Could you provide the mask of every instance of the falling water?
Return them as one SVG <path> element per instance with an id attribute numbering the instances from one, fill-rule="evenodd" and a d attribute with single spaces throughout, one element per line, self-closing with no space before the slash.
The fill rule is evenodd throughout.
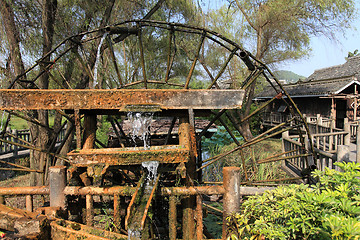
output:
<path id="1" fill-rule="evenodd" d="M 132 140 L 136 143 L 136 138 L 138 138 L 144 142 L 144 149 L 147 150 L 150 148 L 148 141 L 150 134 L 150 127 L 152 122 L 153 114 L 154 113 L 142 113 L 138 112 L 134 113 L 135 112 L 129 112 L 127 115 L 128 118 L 132 127 L 131 136 Z"/>
<path id="2" fill-rule="evenodd" d="M 97 76 L 98 65 L 100 60 L 101 52 L 101 47 L 103 43 L 103 42 L 108 34 L 108 32 L 106 32 L 102 37 L 99 44 L 97 51 L 96 59 L 94 67 L 94 74 L 93 72 L 94 79 L 93 84 L 93 88 L 95 88 L 98 83 Z"/>
<path id="3" fill-rule="evenodd" d="M 152 121 L 153 113 L 129 112 L 127 116 L 131 126 L 132 127 L 130 135 L 133 141 L 136 143 L 136 137 L 143 141 L 144 145 L 144 150 L 150 149 L 149 139 L 150 133 L 150 128 Z M 157 170 L 159 165 L 159 161 L 148 161 L 142 163 L 142 166 L 146 172 L 147 176 L 145 180 L 144 191 L 142 194 L 142 198 L 147 199 L 150 195 L 155 184 L 155 180 L 157 176 Z M 136 217 L 131 223 L 128 228 L 128 240 L 141 240 L 141 233 L 143 229 L 141 229 L 139 219 Z M 136 211 L 144 212 L 144 210 L 142 205 L 139 205 Z M 139 213 L 135 212 L 135 217 Z"/>
<path id="4" fill-rule="evenodd" d="M 159 162 L 157 161 L 147 161 L 142 163 L 142 167 L 146 169 L 148 173 L 147 176 L 147 184 L 151 183 L 151 182 L 155 181 L 157 175 L 157 171 L 159 164 Z"/>

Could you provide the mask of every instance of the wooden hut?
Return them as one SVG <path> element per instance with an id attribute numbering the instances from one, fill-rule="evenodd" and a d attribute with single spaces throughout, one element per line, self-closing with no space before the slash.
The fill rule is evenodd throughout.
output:
<path id="1" fill-rule="evenodd" d="M 347 118 L 351 121 L 357 121 L 360 117 L 359 109 L 360 102 L 359 98 L 360 84 L 360 56 L 356 56 L 347 59 L 346 63 L 339 65 L 317 70 L 306 79 L 293 84 L 284 85 L 284 88 L 288 93 L 297 105 L 302 113 L 308 116 L 315 116 L 319 114 L 323 117 L 328 117 L 336 120 L 336 127 L 342 128 L 344 119 Z M 282 119 L 285 119 L 289 112 L 284 102 L 279 99 L 267 107 L 265 116 L 270 116 L 275 114 L 282 115 Z M 271 88 L 267 88 L 258 94 L 254 100 L 259 102 L 266 101 L 272 98 L 277 94 L 275 90 Z"/>

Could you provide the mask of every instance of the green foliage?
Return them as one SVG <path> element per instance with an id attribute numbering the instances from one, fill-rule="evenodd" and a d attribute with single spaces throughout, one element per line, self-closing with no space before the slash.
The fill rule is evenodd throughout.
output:
<path id="1" fill-rule="evenodd" d="M 324 171 L 315 170 L 314 175 L 319 181 L 316 185 L 312 187 L 305 185 L 295 185 L 283 186 L 271 191 L 269 191 L 260 196 L 253 196 L 243 203 L 241 212 L 234 215 L 228 219 L 233 238 L 244 239 L 359 239 L 360 235 L 360 164 L 352 163 L 335 163 L 344 171 L 338 171 L 327 169 Z"/>
<path id="2" fill-rule="evenodd" d="M 231 144 L 233 141 L 231 137 L 223 126 L 218 126 L 216 131 L 211 138 L 207 138 L 203 137 L 202 146 L 203 151 L 209 152 L 211 155 L 220 153 L 215 149 L 217 148 L 225 146 Z M 238 135 L 237 134 L 237 139 L 241 141 L 242 139 L 243 138 Z"/>
<path id="3" fill-rule="evenodd" d="M 351 57 L 358 56 L 359 56 L 360 52 L 359 54 L 358 49 L 356 49 L 352 52 L 348 52 L 348 56 L 344 58 L 346 59 L 346 60 Z"/>
<path id="4" fill-rule="evenodd" d="M 107 145 L 108 135 L 110 131 L 111 123 L 105 120 L 105 117 L 102 117 L 98 124 L 97 133 L 96 131 L 97 140 L 98 140 L 104 144 Z"/>
<path id="5" fill-rule="evenodd" d="M 203 219 L 205 225 L 209 232 L 213 237 L 217 239 L 221 239 L 222 232 L 222 228 L 223 220 L 221 214 L 217 213 L 211 211 L 211 209 L 206 209 L 208 210 L 205 215 Z M 217 202 L 213 202 L 209 204 L 209 205 L 220 210 L 221 211 L 223 211 L 222 203 Z"/>
<path id="6" fill-rule="evenodd" d="M 249 181 L 255 181 L 271 179 L 276 179 L 285 177 L 285 173 L 280 168 L 281 164 L 280 162 L 257 164 L 257 161 L 274 155 L 281 152 L 281 140 L 271 139 L 273 140 L 266 140 L 247 148 L 243 149 L 242 153 L 247 171 L 247 176 Z M 232 140 L 227 134 L 226 132 L 218 131 L 211 139 L 204 139 L 202 143 L 203 151 L 207 153 L 206 158 L 215 156 L 229 151 L 233 149 L 237 146 L 235 143 L 230 144 Z M 243 169 L 243 163 L 242 158 L 238 151 L 229 155 L 225 158 L 214 163 L 203 170 L 203 177 L 204 181 L 222 181 L 222 168 L 225 166 L 236 166 Z M 241 181 L 246 181 L 245 175 L 243 173 Z M 239 137 L 238 139 L 242 144 L 243 140 Z"/>
<path id="7" fill-rule="evenodd" d="M 290 83 L 292 82 L 296 82 L 300 80 L 305 79 L 305 77 L 297 74 L 291 71 L 279 70 L 280 71 L 275 71 L 274 74 L 279 80 L 288 80 L 286 81 Z"/>
<path id="8" fill-rule="evenodd" d="M 242 40 L 249 40 L 252 46 L 256 46 L 256 56 L 267 63 L 275 63 L 287 60 L 293 60 L 302 58 L 308 54 L 310 50 L 309 46 L 310 42 L 310 37 L 314 35 L 324 35 L 331 39 L 335 38 L 335 33 L 343 33 L 345 29 L 350 27 L 351 22 L 355 16 L 355 1 L 351 0 L 312 0 L 308 1 L 296 0 L 285 0 L 281 1 L 275 0 L 236 0 L 236 5 L 246 20 L 247 31 L 245 33 L 247 37 Z"/>

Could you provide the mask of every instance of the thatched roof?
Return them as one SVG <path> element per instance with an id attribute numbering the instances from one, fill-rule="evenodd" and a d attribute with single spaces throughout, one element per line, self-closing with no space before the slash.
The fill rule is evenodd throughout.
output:
<path id="1" fill-rule="evenodd" d="M 326 96 L 340 93 L 342 91 L 351 85 L 356 84 L 360 85 L 360 56 L 356 56 L 348 59 L 346 63 L 339 65 L 321 69 L 317 70 L 306 79 L 304 81 L 300 81 L 294 84 L 290 84 L 284 85 L 285 90 L 288 92 L 291 97 L 298 97 L 321 96 Z M 266 98 L 271 98 L 276 95 L 276 91 L 273 88 L 269 87 L 264 89 L 261 93 L 256 96 L 255 100 L 258 100 Z"/>

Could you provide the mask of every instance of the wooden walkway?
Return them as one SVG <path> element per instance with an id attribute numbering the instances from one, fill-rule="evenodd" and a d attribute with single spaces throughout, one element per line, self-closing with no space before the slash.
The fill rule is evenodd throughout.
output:
<path id="1" fill-rule="evenodd" d="M 344 161 L 359 162 L 358 155 L 356 150 L 357 146 L 354 142 L 357 140 L 358 122 L 350 123 L 345 118 L 344 125 L 344 129 L 339 129 L 334 127 L 334 123 L 327 121 L 325 122 L 315 117 L 306 117 L 311 135 L 311 140 L 305 135 L 305 142 L 309 143 L 312 142 L 315 154 L 312 153 L 309 144 L 305 144 L 305 152 L 299 140 L 299 136 L 295 135 L 291 135 L 287 132 L 283 133 L 282 140 L 283 152 L 291 152 L 286 154 L 283 166 L 283 168 L 289 175 L 303 177 L 302 173 L 307 172 L 315 167 L 320 170 L 324 170 L 326 167 L 332 169 L 338 169 L 338 167 L 334 165 L 334 163 Z M 313 155 L 317 156 L 314 159 Z"/>

